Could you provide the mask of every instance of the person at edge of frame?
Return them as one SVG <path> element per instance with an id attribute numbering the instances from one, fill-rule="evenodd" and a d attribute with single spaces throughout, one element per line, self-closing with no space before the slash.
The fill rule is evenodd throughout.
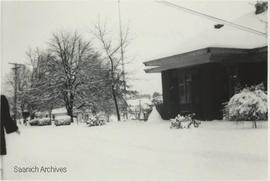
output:
<path id="1" fill-rule="evenodd" d="M 7 153 L 6 147 L 6 143 L 4 130 L 4 128 L 7 134 L 15 132 L 17 132 L 17 134 L 20 134 L 20 132 L 17 126 L 15 121 L 11 118 L 10 113 L 9 104 L 7 99 L 6 96 L 2 95 L 1 96 L 1 122 L 0 120 L 1 126 L 1 151 L 0 155 L 6 155 Z"/>

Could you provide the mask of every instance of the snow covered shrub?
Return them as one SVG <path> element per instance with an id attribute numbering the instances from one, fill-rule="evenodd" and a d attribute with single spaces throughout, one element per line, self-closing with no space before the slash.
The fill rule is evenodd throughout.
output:
<path id="1" fill-rule="evenodd" d="M 87 121 L 87 125 L 91 127 L 92 126 L 98 126 L 105 125 L 105 121 L 104 120 L 100 120 L 96 119 L 94 120 L 89 120 Z"/>
<path id="2" fill-rule="evenodd" d="M 158 105 L 163 103 L 163 97 L 161 96 L 157 96 L 159 97 L 155 97 L 152 99 L 152 103 L 155 105 Z"/>
<path id="3" fill-rule="evenodd" d="M 185 119 L 183 115 L 182 117 L 179 113 L 174 119 L 171 119 L 171 124 L 170 128 L 176 128 L 177 129 L 182 128 L 181 122 Z"/>
<path id="4" fill-rule="evenodd" d="M 267 97 L 266 90 L 265 92 L 263 86 L 264 85 L 260 84 L 258 85 L 245 88 L 241 91 L 233 96 L 225 107 L 224 114 L 224 119 L 232 121 L 251 121 L 262 120 L 266 120 L 268 119 L 267 114 L 268 114 L 267 103 Z M 256 128 L 256 123 L 255 126 Z"/>
<path id="5" fill-rule="evenodd" d="M 154 92 L 152 96 L 152 103 L 155 105 L 162 104 L 163 103 L 163 99 L 162 94 L 158 92 Z"/>
<path id="6" fill-rule="evenodd" d="M 190 114 L 183 116 L 179 114 L 174 118 L 176 119 L 171 119 L 171 124 L 170 128 L 177 128 L 175 129 L 184 128 L 190 128 L 190 127 L 193 123 L 194 127 L 198 127 L 200 123 L 201 122 L 197 122 L 194 118 L 193 120 L 194 114 Z"/>
<path id="7" fill-rule="evenodd" d="M 92 126 L 98 126 L 105 125 L 105 119 L 101 119 L 104 117 L 99 118 L 94 116 L 91 116 L 86 122 L 87 125 L 91 127 Z"/>

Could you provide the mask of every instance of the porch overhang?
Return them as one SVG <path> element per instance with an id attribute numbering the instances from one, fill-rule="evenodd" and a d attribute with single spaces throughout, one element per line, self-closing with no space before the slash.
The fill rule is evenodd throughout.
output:
<path id="1" fill-rule="evenodd" d="M 267 46 L 263 47 L 252 49 L 225 48 L 211 47 L 192 51 L 181 54 L 155 59 L 150 61 L 144 62 L 144 66 L 150 67 L 144 70 L 147 73 L 157 73 L 168 70 L 172 69 L 181 68 L 192 66 L 209 63 L 232 63 L 249 62 L 253 62 L 267 60 Z M 253 56 L 259 53 L 261 54 L 264 53 L 260 59 L 257 59 Z"/>

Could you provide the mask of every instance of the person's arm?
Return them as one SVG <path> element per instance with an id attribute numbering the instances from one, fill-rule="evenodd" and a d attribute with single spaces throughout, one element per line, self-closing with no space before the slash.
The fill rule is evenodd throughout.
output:
<path id="1" fill-rule="evenodd" d="M 6 133 L 10 133 L 15 132 L 19 129 L 18 128 L 15 121 L 11 118 L 9 110 L 9 106 L 8 102 L 6 98 L 1 96 L 1 120 L 4 127 L 6 131 Z"/>
<path id="2" fill-rule="evenodd" d="M 10 117 L 10 119 L 7 119 L 5 122 L 4 126 L 6 130 L 6 133 L 9 133 L 7 134 L 18 131 L 18 128 L 14 120 Z"/>

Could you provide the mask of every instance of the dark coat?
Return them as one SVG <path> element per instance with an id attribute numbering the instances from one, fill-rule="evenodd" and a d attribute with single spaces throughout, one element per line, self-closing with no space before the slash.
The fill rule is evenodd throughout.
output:
<path id="1" fill-rule="evenodd" d="M 1 155 L 5 155 L 7 154 L 6 150 L 6 146 L 5 137 L 4 128 L 6 131 L 6 133 L 10 133 L 14 132 L 18 130 L 18 128 L 15 121 L 11 118 L 9 110 L 9 104 L 7 98 L 3 95 L 1 95 L 1 122 L 0 120 L 1 126 Z"/>

